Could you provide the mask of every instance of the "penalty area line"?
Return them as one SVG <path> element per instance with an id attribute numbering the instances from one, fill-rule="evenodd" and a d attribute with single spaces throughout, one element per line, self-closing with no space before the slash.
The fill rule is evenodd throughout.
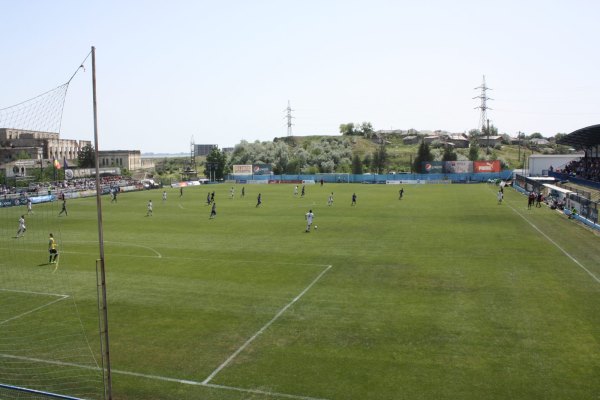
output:
<path id="1" fill-rule="evenodd" d="M 320 280 L 322 276 L 332 268 L 332 265 L 328 265 L 305 289 L 287 304 L 269 321 L 252 336 L 243 344 L 209 375 L 202 383 L 206 385 L 222 370 L 253 342 L 254 340 L 266 330 L 294 304 Z"/>

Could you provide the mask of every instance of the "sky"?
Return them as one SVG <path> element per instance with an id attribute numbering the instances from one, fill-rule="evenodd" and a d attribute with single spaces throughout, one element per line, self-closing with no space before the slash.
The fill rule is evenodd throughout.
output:
<path id="1" fill-rule="evenodd" d="M 259 0 L 187 1 L 130 1 L 2 0 L 3 31 L 0 41 L 3 59 L 0 63 L 0 109 L 16 104 L 64 84 L 77 71 L 68 88 L 60 138 L 93 140 L 92 75 L 90 48 L 96 48 L 96 70 L 99 150 L 140 150 L 144 153 L 189 153 L 191 142 L 231 147 L 243 141 L 269 141 L 287 135 L 286 106 L 291 102 L 294 135 L 339 135 L 339 124 L 371 122 L 374 129 L 409 129 L 466 132 L 479 126 L 479 87 L 485 74 L 489 97 L 487 117 L 500 132 L 513 136 L 538 132 L 547 137 L 600 123 L 600 85 L 597 18 L 600 13 L 600 2 L 594 0 L 546 1 L 506 0 L 500 2 L 421 0 L 312 1 Z M 85 58 L 84 69 L 77 69 Z"/>

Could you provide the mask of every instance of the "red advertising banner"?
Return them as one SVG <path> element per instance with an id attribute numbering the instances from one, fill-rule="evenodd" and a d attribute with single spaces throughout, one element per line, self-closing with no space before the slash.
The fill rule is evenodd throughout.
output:
<path id="1" fill-rule="evenodd" d="M 499 160 L 496 160 L 492 161 L 474 161 L 473 164 L 473 169 L 475 173 L 484 173 L 497 172 L 501 172 L 501 165 Z"/>

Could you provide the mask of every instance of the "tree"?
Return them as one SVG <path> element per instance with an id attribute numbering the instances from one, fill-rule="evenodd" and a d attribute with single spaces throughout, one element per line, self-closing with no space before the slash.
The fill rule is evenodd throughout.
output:
<path id="1" fill-rule="evenodd" d="M 357 131 L 355 129 L 354 123 L 348 123 L 344 124 L 341 124 L 339 128 L 341 134 L 344 135 L 356 135 L 357 133 Z"/>
<path id="2" fill-rule="evenodd" d="M 470 131 L 469 129 L 468 136 L 470 138 L 477 138 L 475 137 L 481 136 L 481 131 L 477 129 L 471 129 Z"/>
<path id="3" fill-rule="evenodd" d="M 359 131 L 360 129 L 360 134 L 365 137 L 370 137 L 374 132 L 372 125 L 370 122 L 363 122 L 360 126 Z"/>
<path id="4" fill-rule="evenodd" d="M 468 159 L 471 161 L 477 161 L 479 158 L 479 148 L 478 144 L 474 141 L 472 141 L 470 145 L 469 150 Z"/>
<path id="5" fill-rule="evenodd" d="M 372 158 L 370 154 L 366 154 L 363 160 L 363 163 L 365 167 L 366 167 L 369 171 L 372 165 Z"/>
<path id="6" fill-rule="evenodd" d="M 87 144 L 79 151 L 77 157 L 78 163 L 78 167 L 83 168 L 91 168 L 95 167 L 95 151 L 91 144 Z"/>
<path id="7" fill-rule="evenodd" d="M 206 156 L 206 161 L 205 168 L 204 172 L 205 176 L 214 178 L 216 180 L 220 180 L 224 178 L 224 173 L 227 157 L 224 151 L 220 151 L 216 146 L 210 150 L 212 151 Z"/>
<path id="8" fill-rule="evenodd" d="M 421 141 L 418 151 L 413 163 L 414 170 L 418 173 L 423 173 L 423 168 L 422 163 L 428 161 L 433 161 L 433 156 L 431 153 L 429 146 L 425 141 Z"/>
<path id="9" fill-rule="evenodd" d="M 31 159 L 30 154 L 24 150 L 20 150 L 16 156 L 17 161 L 18 160 Z"/>
<path id="10" fill-rule="evenodd" d="M 531 139 L 543 139 L 543 135 L 541 133 L 537 132 L 530 134 L 528 138 Z"/>
<path id="11" fill-rule="evenodd" d="M 355 174 L 362 174 L 363 172 L 363 165 L 359 155 L 358 154 L 354 154 L 352 161 L 352 173 Z"/>
<path id="12" fill-rule="evenodd" d="M 384 173 L 386 164 L 388 158 L 386 149 L 384 144 L 382 143 L 378 148 L 373 154 L 372 167 L 377 174 L 381 174 Z"/>
<path id="13" fill-rule="evenodd" d="M 565 133 L 557 133 L 554 137 L 555 142 L 557 142 L 567 136 L 567 134 Z"/>
<path id="14" fill-rule="evenodd" d="M 442 161 L 457 161 L 458 156 L 457 155 L 452 146 L 447 145 L 444 149 L 444 151 L 442 157 Z"/>

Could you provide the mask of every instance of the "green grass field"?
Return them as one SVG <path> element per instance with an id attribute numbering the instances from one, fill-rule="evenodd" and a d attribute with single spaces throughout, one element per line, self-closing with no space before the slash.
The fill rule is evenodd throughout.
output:
<path id="1" fill-rule="evenodd" d="M 334 184 L 308 186 L 305 198 L 293 197 L 293 185 L 245 185 L 246 197 L 240 199 L 241 185 L 235 185 L 235 199 L 229 200 L 229 184 L 185 188 L 181 198 L 178 189 L 168 189 L 168 201 L 161 201 L 161 190 L 121 194 L 116 204 L 103 197 L 103 211 L 109 308 L 110 340 L 114 399 L 308 399 L 600 399 L 600 236 L 546 208 L 527 210 L 525 198 L 511 189 L 505 191 L 505 204 L 497 205 L 495 185 L 405 185 L 404 199 L 398 200 L 399 186 Z M 0 288 L 23 292 L 0 292 L 3 308 L 0 317 L 0 380 L 11 378 L 8 353 L 25 355 L 31 364 L 44 364 L 48 355 L 32 346 L 30 354 L 1 337 L 9 329 L 43 329 L 44 322 L 72 314 L 51 297 L 40 298 L 30 292 L 69 294 L 77 306 L 77 318 L 68 323 L 84 331 L 95 357 L 99 358 L 95 263 L 98 253 L 95 198 L 68 201 L 69 215 L 58 217 L 59 204 L 35 205 L 25 238 L 13 239 L 24 207 L 0 209 L 2 223 Z M 47 265 L 47 234 L 52 230 L 57 235 L 61 253 L 59 266 Z M 216 190 L 217 218 L 209 221 L 208 190 Z M 313 208 L 317 230 L 305 234 L 304 213 Z M 154 201 L 154 216 L 146 217 L 146 202 Z M 353 191 L 359 196 L 356 207 L 349 206 Z M 331 190 L 336 198 L 332 208 L 326 205 Z M 263 206 L 255 208 L 258 191 L 263 195 Z M 50 364 L 58 376 L 66 365 Z M 79 368 L 70 362 L 68 370 Z"/>

